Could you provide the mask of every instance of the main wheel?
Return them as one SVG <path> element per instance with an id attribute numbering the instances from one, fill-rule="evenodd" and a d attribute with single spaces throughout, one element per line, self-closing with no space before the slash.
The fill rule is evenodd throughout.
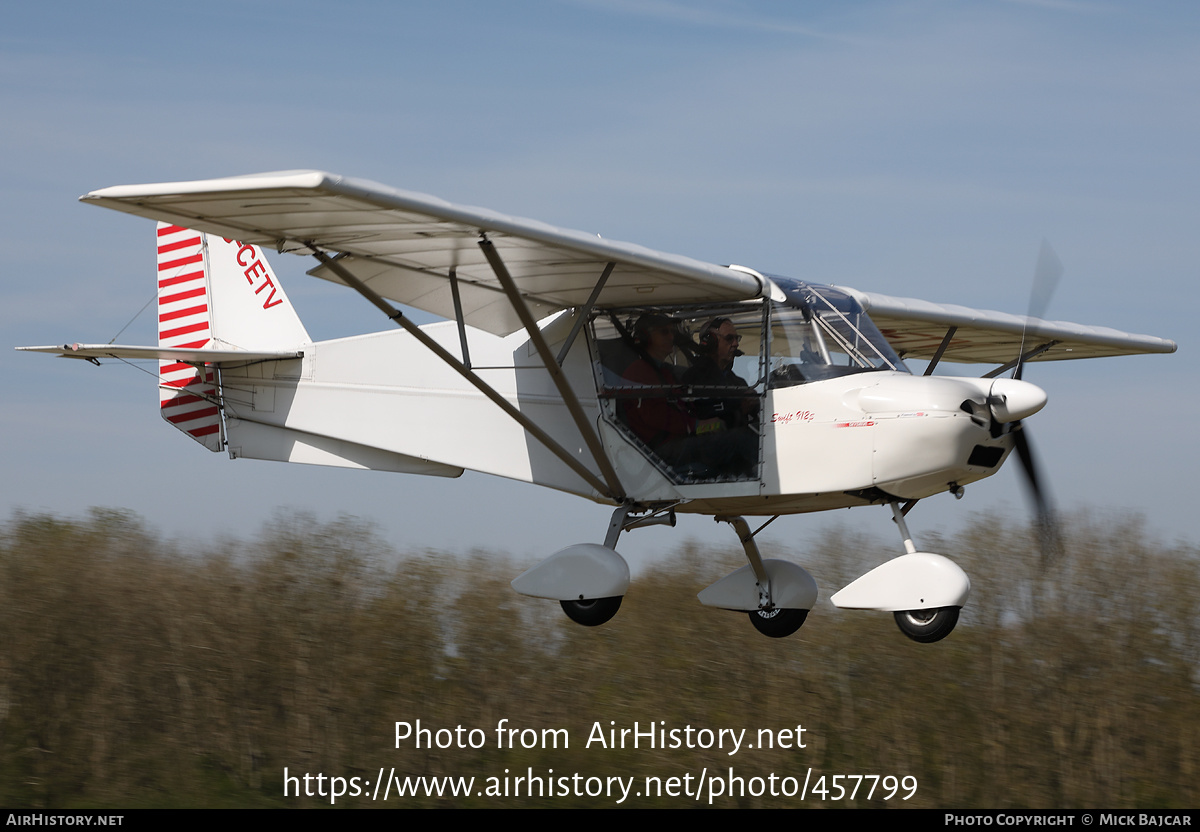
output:
<path id="1" fill-rule="evenodd" d="M 944 607 L 939 609 L 903 611 L 894 612 L 894 616 L 899 629 L 909 638 L 920 643 L 931 643 L 939 641 L 950 634 L 958 621 L 960 607 Z"/>
<path id="2" fill-rule="evenodd" d="M 771 610 L 755 610 L 748 613 L 750 619 L 755 628 L 761 633 L 772 638 L 782 638 L 792 635 L 803 625 L 809 611 L 804 609 L 790 609 L 776 608 Z"/>
<path id="3" fill-rule="evenodd" d="M 564 600 L 560 601 L 562 608 L 568 617 L 575 622 L 584 626 L 597 626 L 605 623 L 611 619 L 620 608 L 623 596 L 614 596 L 605 598 L 581 600 Z"/>

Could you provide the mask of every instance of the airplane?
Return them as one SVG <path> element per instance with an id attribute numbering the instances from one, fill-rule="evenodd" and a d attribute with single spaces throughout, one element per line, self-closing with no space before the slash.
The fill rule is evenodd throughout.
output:
<path id="1" fill-rule="evenodd" d="M 556 600 L 574 622 L 595 627 L 616 615 L 631 580 L 628 565 L 616 550 L 621 533 L 653 525 L 674 525 L 678 513 L 709 515 L 733 527 L 749 563 L 698 593 L 701 605 L 746 613 L 762 634 L 779 639 L 798 631 L 819 596 L 815 579 L 797 563 L 762 557 L 754 537 L 778 516 L 860 506 L 886 506 L 899 528 L 903 551 L 831 595 L 835 607 L 890 612 L 906 637 L 927 644 L 949 636 L 970 593 L 970 578 L 948 556 L 917 550 L 904 518 L 918 501 L 993 476 L 1015 448 L 1030 481 L 1042 521 L 1052 519 L 1023 424 L 1047 402 L 1045 391 L 1020 377 L 1027 362 L 1176 351 L 1176 343 L 1162 338 L 865 292 L 766 274 L 741 265 L 716 265 L 321 171 L 288 171 L 200 181 L 112 187 L 85 194 L 82 201 L 156 220 L 159 344 L 152 346 L 82 344 L 17 348 L 77 358 L 158 359 L 161 416 L 208 450 L 243 457 L 457 478 L 468 469 L 565 491 L 615 508 L 603 542 L 569 545 L 511 581 L 517 593 Z M 398 329 L 321 342 L 312 341 L 265 256 L 267 250 L 314 258 L 310 275 L 349 287 L 379 309 Z M 941 361 L 998 365 L 979 377 L 933 375 Z M 445 319 L 418 327 L 394 303 Z M 928 360 L 923 375 L 912 374 L 904 359 Z M 769 518 L 752 532 L 747 517 Z"/>

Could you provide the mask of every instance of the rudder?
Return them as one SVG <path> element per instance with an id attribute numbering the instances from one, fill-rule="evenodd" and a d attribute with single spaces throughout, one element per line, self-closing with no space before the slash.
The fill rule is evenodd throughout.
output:
<path id="1" fill-rule="evenodd" d="M 157 224 L 158 313 L 159 346 L 192 349 L 212 347 L 252 350 L 297 347 L 311 341 L 264 256 L 254 247 L 166 223 Z M 188 363 L 162 360 L 159 369 L 160 411 L 166 421 L 212 451 L 221 451 L 224 444 L 217 370 L 211 363 L 200 368 Z"/>

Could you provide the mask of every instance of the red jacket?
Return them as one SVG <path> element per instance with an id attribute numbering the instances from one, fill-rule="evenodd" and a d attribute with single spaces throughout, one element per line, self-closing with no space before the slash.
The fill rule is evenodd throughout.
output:
<path id="1" fill-rule="evenodd" d="M 624 379 L 638 384 L 653 385 L 660 389 L 649 391 L 642 398 L 631 392 L 626 392 L 627 398 L 621 402 L 620 411 L 623 419 L 638 438 L 654 450 L 669 440 L 694 433 L 696 420 L 676 397 L 681 391 L 672 366 L 665 363 L 655 366 L 648 359 L 638 359 L 629 365 L 622 375 Z"/>

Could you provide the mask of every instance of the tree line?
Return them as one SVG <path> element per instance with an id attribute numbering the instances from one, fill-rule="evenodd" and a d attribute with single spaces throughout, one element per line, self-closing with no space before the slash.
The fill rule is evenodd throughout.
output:
<path id="1" fill-rule="evenodd" d="M 886 614 L 837 612 L 826 595 L 889 556 L 893 548 L 843 527 L 786 556 L 813 572 L 824 596 L 797 635 L 776 641 L 757 634 L 744 614 L 704 609 L 695 592 L 743 563 L 740 548 L 689 543 L 635 579 L 619 615 L 601 628 L 583 628 L 568 621 L 553 603 L 518 596 L 507 583 L 526 566 L 498 557 L 403 552 L 353 517 L 325 523 L 304 515 L 281 515 L 250 540 L 226 539 L 189 548 L 160 537 L 129 512 L 95 510 L 81 519 L 17 513 L 0 530 L 0 805 L 29 809 L 329 806 L 329 798 L 284 796 L 284 771 L 377 781 L 381 767 L 386 776 L 511 778 L 519 775 L 660 778 L 708 775 L 826 777 L 827 798 L 745 793 L 713 800 L 720 807 L 883 806 L 959 809 L 1195 807 L 1200 800 L 1200 555 L 1194 546 L 1156 542 L 1135 519 L 1076 515 L 1067 525 L 1062 557 L 1045 567 L 1030 529 L 987 514 L 958 534 L 923 541 L 925 548 L 948 553 L 972 576 L 973 594 L 953 635 L 933 646 L 908 642 Z M 470 796 L 377 801 L 345 797 L 337 806 L 613 806 L 608 796 Z M 910 800 L 861 793 L 832 801 L 832 775 L 912 775 L 919 785 Z M 589 736 L 635 725 L 692 731 L 693 747 L 606 748 Z M 398 743 L 395 722 L 432 729 L 478 729 L 486 739 L 478 748 Z M 785 737 L 775 748 L 697 747 L 702 730 L 745 729 L 745 738 Z M 546 730 L 569 737 L 569 747 L 522 746 Z M 632 806 L 707 805 L 665 796 L 627 799 Z M 498 725 L 526 732 L 501 741 Z"/>

